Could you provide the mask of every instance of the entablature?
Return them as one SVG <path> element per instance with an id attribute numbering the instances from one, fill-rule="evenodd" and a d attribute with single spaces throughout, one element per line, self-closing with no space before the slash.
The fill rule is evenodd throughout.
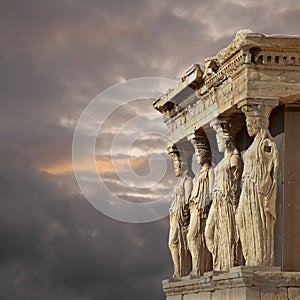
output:
<path id="1" fill-rule="evenodd" d="M 171 89 L 154 102 L 154 107 L 163 114 L 168 130 L 169 138 L 175 143 L 200 128 L 212 122 L 217 116 L 234 114 L 243 103 L 256 101 L 273 104 L 273 102 L 280 103 L 294 103 L 300 101 L 300 36 L 286 36 L 272 35 L 268 36 L 251 32 L 247 30 L 237 32 L 235 39 L 226 48 L 221 50 L 216 56 L 206 59 L 204 68 L 197 64 L 189 68 L 184 76 L 175 88 Z"/>

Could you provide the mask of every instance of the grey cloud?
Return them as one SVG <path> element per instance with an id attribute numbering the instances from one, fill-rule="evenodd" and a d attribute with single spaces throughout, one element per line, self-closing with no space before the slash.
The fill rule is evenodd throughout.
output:
<path id="1" fill-rule="evenodd" d="M 165 243 L 167 230 L 166 220 L 151 224 L 139 226 L 117 222 L 109 219 L 99 213 L 85 200 L 77 195 L 70 194 L 63 186 L 59 187 L 46 175 L 37 174 L 29 166 L 25 167 L 23 162 L 19 161 L 18 165 L 12 168 L 10 164 L 1 166 L 1 200 L 0 234 L 1 246 L 0 276 L 7 285 L 0 290 L 0 295 L 2 299 L 19 299 L 21 292 L 23 299 L 31 299 L 35 296 L 44 299 L 61 299 L 80 299 L 85 297 L 92 299 L 108 299 L 142 297 L 147 300 L 143 287 L 148 281 L 157 286 L 155 298 L 160 298 L 160 276 L 165 276 L 169 268 L 167 263 L 169 259 Z M 162 245 L 161 252 L 154 255 L 158 245 Z M 9 294 L 8 298 L 3 297 Z"/>

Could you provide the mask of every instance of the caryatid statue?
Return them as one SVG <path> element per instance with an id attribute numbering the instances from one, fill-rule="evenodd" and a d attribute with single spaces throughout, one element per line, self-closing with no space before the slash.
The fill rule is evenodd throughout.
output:
<path id="1" fill-rule="evenodd" d="M 184 152 L 179 152 L 176 147 L 172 147 L 172 150 L 168 152 L 173 156 L 174 164 L 175 176 L 179 177 L 179 180 L 174 189 L 172 202 L 170 208 L 170 220 L 169 245 L 170 250 L 174 266 L 174 271 L 173 278 L 176 279 L 189 274 L 190 272 L 190 262 L 188 258 L 187 236 L 187 232 L 189 221 L 189 215 L 188 202 L 192 189 L 192 179 L 189 172 L 186 159 L 184 156 Z"/>
<path id="2" fill-rule="evenodd" d="M 214 172 L 211 163 L 211 153 L 209 143 L 204 132 L 203 135 L 192 140 L 195 150 L 197 161 L 202 167 L 198 174 L 195 177 L 193 181 L 193 188 L 189 202 L 190 214 L 190 223 L 188 229 L 188 237 L 187 235 L 188 245 L 192 259 L 192 270 L 190 274 L 196 276 L 203 275 L 203 273 L 212 270 L 212 257 L 206 246 L 204 234 L 206 223 L 206 221 L 211 204 L 211 197 L 214 180 Z"/>
<path id="3" fill-rule="evenodd" d="M 240 181 L 242 173 L 243 165 L 239 152 L 234 144 L 234 137 L 241 127 L 241 125 L 219 118 L 213 127 L 216 132 L 217 142 L 219 151 L 224 153 L 224 157 L 217 165 L 214 170 L 215 180 L 212 197 L 212 204 L 207 221 L 205 231 L 206 244 L 213 257 L 213 269 L 219 271 L 228 271 L 229 268 L 241 264 L 241 251 L 236 227 L 235 214 L 239 199 L 240 193 Z"/>
<path id="4" fill-rule="evenodd" d="M 246 116 L 246 122 L 248 134 L 255 139 L 243 155 L 244 167 L 242 178 L 242 188 L 240 200 L 236 215 L 236 219 L 242 246 L 242 251 L 247 266 L 260 266 L 258 265 L 270 266 L 274 264 L 274 226 L 276 219 L 276 201 L 277 179 L 277 173 L 279 161 L 279 155 L 277 147 L 268 129 L 269 125 L 269 116 L 273 106 L 257 104 L 252 105 L 245 105 L 241 109 Z"/>

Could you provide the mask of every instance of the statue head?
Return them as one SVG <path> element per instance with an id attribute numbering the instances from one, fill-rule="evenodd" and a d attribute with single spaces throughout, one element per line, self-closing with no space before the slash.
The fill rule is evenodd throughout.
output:
<path id="1" fill-rule="evenodd" d="M 203 165 L 206 163 L 210 165 L 211 163 L 211 153 L 208 140 L 206 136 L 201 136 L 199 137 L 191 139 L 195 149 L 195 153 L 198 164 Z"/>
<path id="2" fill-rule="evenodd" d="M 233 145 L 233 140 L 234 138 L 231 131 L 231 124 L 226 122 L 218 122 L 218 123 L 214 125 L 214 129 L 216 132 L 216 138 L 219 152 L 224 152 L 226 148 L 231 147 L 229 146 Z"/>
<path id="3" fill-rule="evenodd" d="M 176 145 L 170 143 L 170 145 L 168 147 L 168 153 L 173 157 L 174 167 L 175 176 L 178 177 L 182 175 L 187 169 L 187 163 L 183 156 L 184 153 L 179 151 Z"/>
<path id="4" fill-rule="evenodd" d="M 175 176 L 178 177 L 182 175 L 187 169 L 187 165 L 182 159 L 179 152 L 174 152 L 172 153 L 174 164 L 174 168 Z"/>
<path id="5" fill-rule="evenodd" d="M 237 120 L 224 117 L 220 117 L 214 121 L 213 127 L 216 132 L 216 136 L 218 148 L 219 152 L 225 152 L 226 149 L 230 149 L 234 148 L 234 138 L 237 132 L 241 129 L 242 125 L 239 119 L 237 119 Z"/>
<path id="6" fill-rule="evenodd" d="M 269 126 L 269 118 L 272 107 L 268 105 L 255 104 L 253 105 L 246 105 L 241 108 L 242 112 L 245 114 L 246 118 L 246 123 L 247 129 L 249 136 L 253 137 L 257 135 L 257 134 L 261 129 L 265 129 L 267 130 Z"/>

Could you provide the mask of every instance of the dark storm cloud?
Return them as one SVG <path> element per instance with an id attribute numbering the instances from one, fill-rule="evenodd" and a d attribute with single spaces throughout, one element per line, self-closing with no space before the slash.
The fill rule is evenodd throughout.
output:
<path id="1" fill-rule="evenodd" d="M 7 163 L 1 164 L 1 196 L 0 241 L 1 245 L 0 258 L 1 299 L 21 299 L 32 299 L 35 295 L 40 299 L 131 299 L 140 297 L 148 299 L 143 290 L 146 286 L 146 282 L 156 286 L 156 298 L 160 298 L 159 280 L 155 276 L 165 276 L 168 269 L 166 263 L 169 259 L 166 249 L 163 245 L 166 241 L 166 220 L 151 224 L 139 226 L 117 222 L 105 217 L 92 208 L 88 202 L 78 195 L 72 194 L 56 184 L 45 174 L 37 174 L 20 156 L 10 158 L 7 154 Z M 159 254 L 155 252 L 159 244 L 162 246 Z"/>
<path id="2" fill-rule="evenodd" d="M 238 29 L 249 28 L 256 32 L 288 34 L 299 34 L 299 4 L 297 0 L 278 1 L 242 0 L 238 1 L 158 0 L 141 1 L 137 0 L 118 1 L 114 0 L 84 0 L 22 1 L 10 0 L 1 2 L 0 17 L 0 86 L 1 109 L 0 114 L 0 145 L 1 149 L 0 180 L 1 199 L 0 224 L 0 298 L 5 300 L 46 299 L 162 299 L 160 280 L 171 276 L 171 262 L 167 247 L 168 219 L 151 224 L 137 225 L 126 224 L 114 221 L 97 212 L 79 193 L 72 174 L 51 175 L 37 171 L 44 166 L 67 167 L 70 173 L 72 138 L 74 127 L 82 110 L 100 92 L 119 81 L 142 76 L 160 76 L 175 79 L 180 77 L 192 63 L 202 63 L 205 58 L 213 55 L 228 44 Z M 114 190 L 129 201 L 148 200 L 138 188 L 132 194 L 115 175 L 105 178 Z M 106 138 L 112 139 L 114 127 L 143 111 L 143 106 L 136 106 L 136 110 L 130 110 L 112 119 L 113 123 L 107 125 Z M 137 140 L 134 145 L 136 153 L 147 153 L 147 149 L 163 142 L 152 137 L 145 140 Z M 169 170 L 153 196 L 157 197 L 174 184 L 174 176 Z M 142 175 L 149 169 L 146 163 L 136 167 L 136 172 Z M 121 140 L 121 147 L 131 133 L 127 130 Z M 152 131 L 159 130 L 159 123 L 152 121 Z M 108 142 L 101 150 L 106 154 L 110 147 Z M 168 168 L 171 169 L 172 160 L 168 160 Z M 102 109 L 109 109 L 111 103 Z M 143 190 L 145 195 L 151 191 Z M 99 123 L 105 121 L 99 117 Z"/>

